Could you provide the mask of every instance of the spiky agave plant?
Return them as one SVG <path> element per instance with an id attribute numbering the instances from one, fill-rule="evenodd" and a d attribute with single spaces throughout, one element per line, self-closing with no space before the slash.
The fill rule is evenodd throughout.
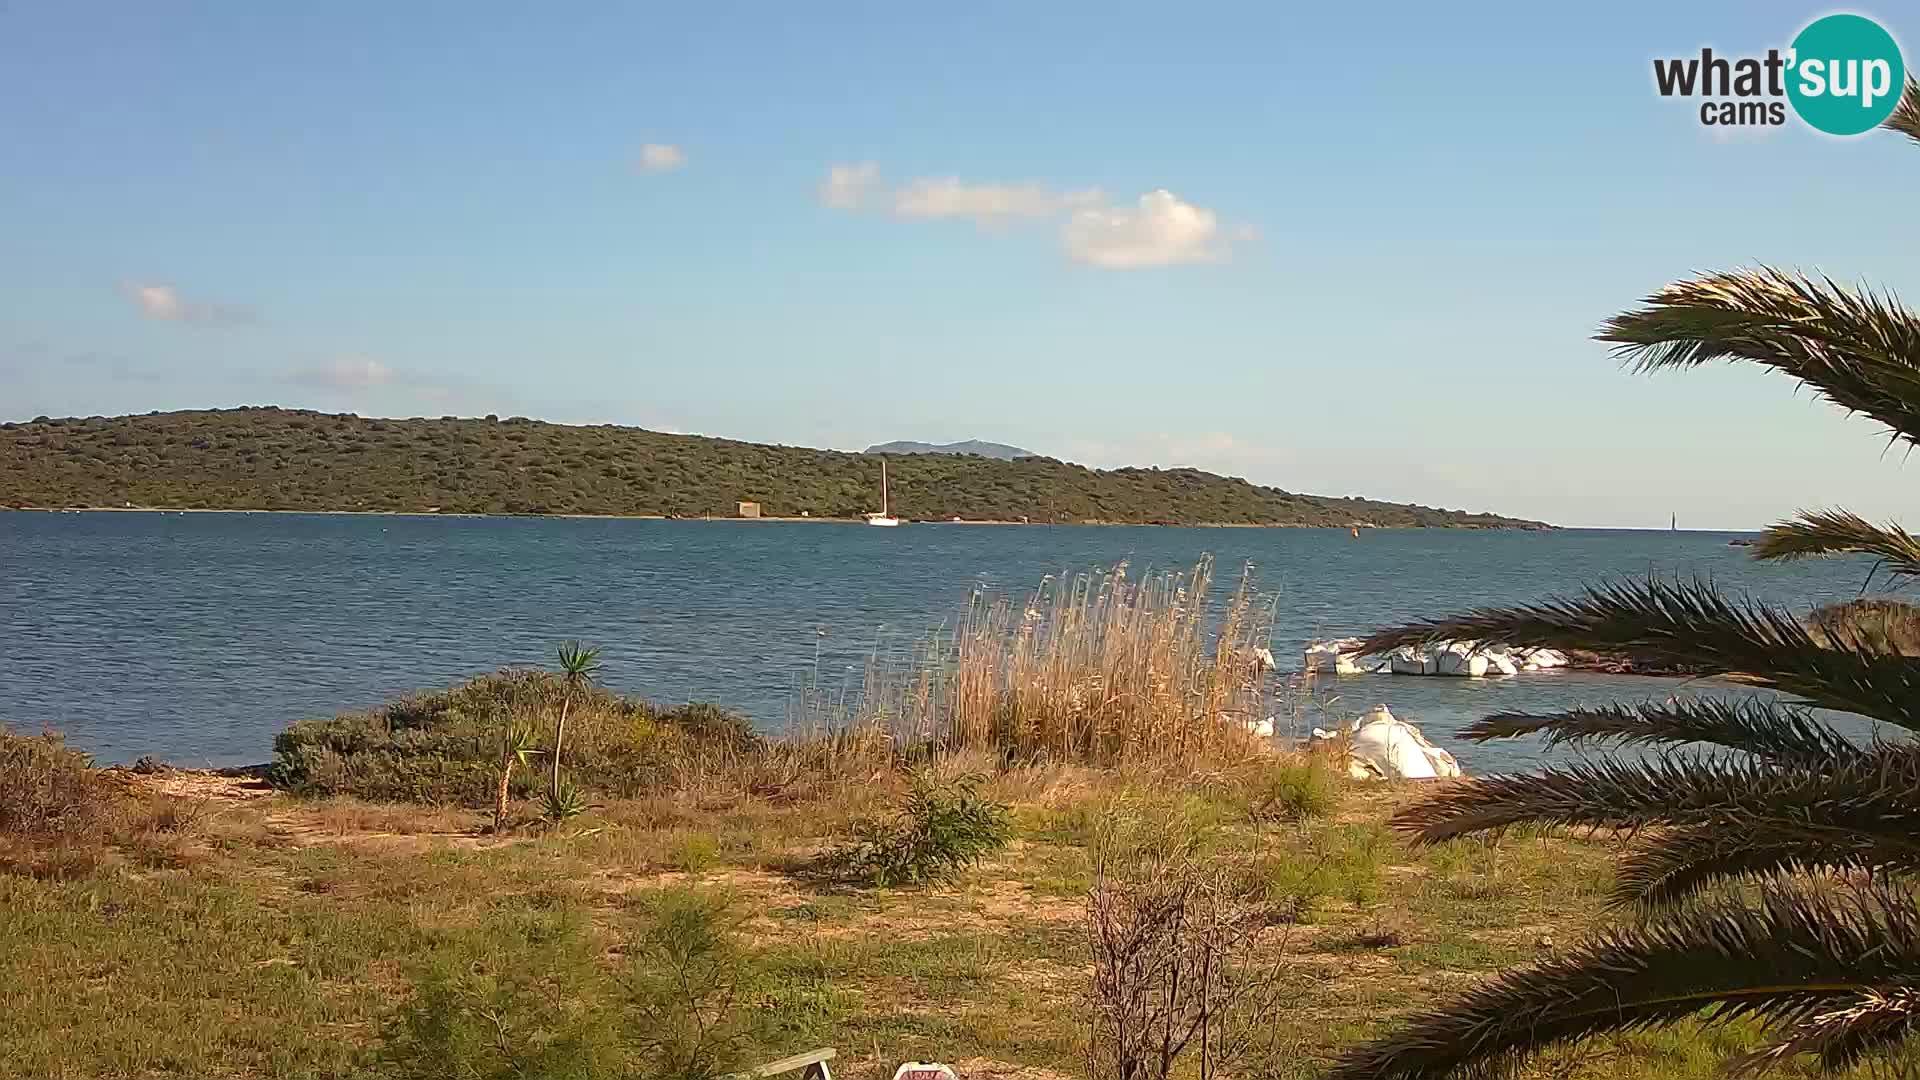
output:
<path id="1" fill-rule="evenodd" d="M 1598 651 L 1735 675 L 1782 692 L 1780 700 L 1705 700 L 1487 717 L 1462 733 L 1474 741 L 1542 733 L 1550 742 L 1656 748 L 1654 756 L 1614 757 L 1453 784 L 1405 811 L 1395 823 L 1423 844 L 1522 826 L 1616 829 L 1629 838 L 1613 900 L 1640 917 L 1543 964 L 1507 972 L 1466 996 L 1411 1018 L 1398 1033 L 1346 1053 L 1330 1072 L 1332 1080 L 1412 1080 L 1502 1072 L 1548 1046 L 1699 1018 L 1757 1018 L 1776 1040 L 1743 1063 L 1754 1067 L 1804 1054 L 1833 1069 L 1894 1049 L 1920 1031 L 1920 914 L 1910 880 L 1920 866 L 1920 682 L 1920 660 L 1841 624 L 1809 628 L 1783 609 L 1725 598 L 1707 584 L 1651 581 L 1592 588 L 1579 596 L 1387 629 L 1366 641 L 1369 653 L 1445 639 Z M 1683 368 L 1718 360 L 1749 361 L 1792 375 L 1841 407 L 1884 423 L 1895 440 L 1920 446 L 1920 319 L 1889 297 L 1766 269 L 1706 275 L 1661 289 L 1643 308 L 1612 318 L 1599 334 L 1640 370 Z M 1755 550 L 1761 558 L 1786 559 L 1841 553 L 1868 553 L 1898 582 L 1920 576 L 1920 546 L 1909 533 L 1838 512 L 1809 513 L 1770 529 Z M 1870 741 L 1844 738 L 1815 709 L 1852 713 L 1882 725 Z M 1920 141 L 1920 83 L 1911 82 L 1889 126 Z"/>

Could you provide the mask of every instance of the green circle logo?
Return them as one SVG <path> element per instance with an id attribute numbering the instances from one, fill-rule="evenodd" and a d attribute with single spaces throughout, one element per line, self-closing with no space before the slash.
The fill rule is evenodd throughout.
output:
<path id="1" fill-rule="evenodd" d="M 1836 14 L 1820 18 L 1803 29 L 1793 41 L 1787 92 L 1794 109 L 1804 121 L 1821 132 L 1845 137 L 1874 130 L 1894 111 L 1907 79 L 1900 50 L 1891 35 L 1873 20 L 1855 14 Z"/>

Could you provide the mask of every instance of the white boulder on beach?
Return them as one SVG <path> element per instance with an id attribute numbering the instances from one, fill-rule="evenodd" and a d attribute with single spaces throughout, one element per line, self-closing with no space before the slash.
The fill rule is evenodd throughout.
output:
<path id="1" fill-rule="evenodd" d="M 1356 779 L 1432 779 L 1460 777 L 1462 773 L 1454 757 L 1447 751 L 1432 744 L 1416 726 L 1394 717 L 1388 707 L 1382 703 L 1353 721 L 1347 734 L 1347 762 L 1349 775 Z M 1315 740 L 1335 740 L 1337 734 L 1315 728 L 1312 734 Z"/>

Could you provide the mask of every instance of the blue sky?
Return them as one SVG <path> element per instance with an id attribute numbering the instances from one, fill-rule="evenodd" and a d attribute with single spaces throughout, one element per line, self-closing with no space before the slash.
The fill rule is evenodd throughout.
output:
<path id="1" fill-rule="evenodd" d="M 1920 220 L 1908 211 L 1920 154 L 1886 133 L 1838 141 L 1797 126 L 1728 140 L 1700 127 L 1691 105 L 1652 92 L 1651 58 L 1781 47 L 1823 7 L 1775 3 L 1556 5 L 1341 4 L 1290 12 L 1277 5 L 776 5 L 100 4 L 0 3 L 0 419 L 265 403 L 382 415 L 515 414 L 853 449 L 882 440 L 988 438 L 1095 465 L 1194 465 L 1306 492 L 1412 500 L 1582 524 L 1753 527 L 1802 507 L 1843 503 L 1872 516 L 1920 519 L 1915 477 L 1867 421 L 1843 419 L 1778 377 L 1726 368 L 1648 378 L 1626 374 L 1589 335 L 1602 318 L 1689 271 L 1767 261 L 1920 294 Z M 1899 38 L 1920 40 L 1895 10 L 1866 8 Z"/>

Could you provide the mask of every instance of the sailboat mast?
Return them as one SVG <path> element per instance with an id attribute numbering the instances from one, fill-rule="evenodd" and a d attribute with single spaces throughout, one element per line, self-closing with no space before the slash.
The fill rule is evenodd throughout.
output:
<path id="1" fill-rule="evenodd" d="M 882 499 L 881 516 L 887 516 L 889 512 L 888 501 L 888 493 L 887 470 L 885 459 L 882 462 Z"/>

